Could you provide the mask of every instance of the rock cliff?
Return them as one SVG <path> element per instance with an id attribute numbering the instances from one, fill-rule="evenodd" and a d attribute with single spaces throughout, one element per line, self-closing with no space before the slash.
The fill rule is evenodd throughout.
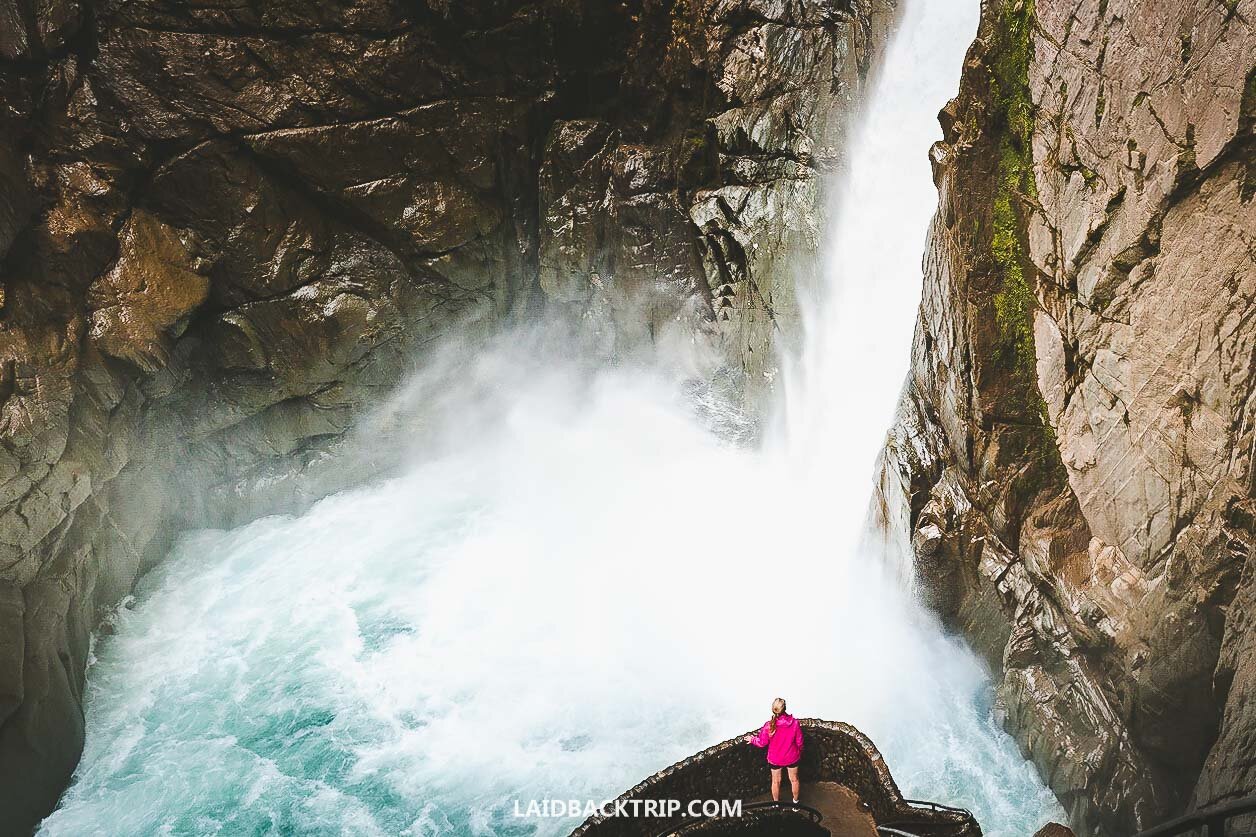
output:
<path id="1" fill-rule="evenodd" d="M 1256 4 L 1246 0 L 989 0 L 955 100 L 940 114 L 946 138 L 931 151 L 940 200 L 925 260 L 925 287 L 913 349 L 914 362 L 883 461 L 883 489 L 907 498 L 917 568 L 926 597 L 992 662 L 1004 719 L 1064 803 L 1079 834 L 1126 835 L 1186 808 L 1256 792 L 1250 747 L 1256 729 L 1253 609 L 1256 594 L 1254 453 L 1256 416 L 1256 69 Z"/>
<path id="2" fill-rule="evenodd" d="M 585 322 L 612 354 L 677 321 L 722 349 L 739 384 L 750 391 L 770 373 L 774 335 L 792 326 L 791 265 L 805 265 L 822 229 L 818 172 L 840 163 L 843 127 L 892 20 L 894 0 L 356 0 L 231 3 L 218 0 L 0 0 L 0 810 L 0 831 L 24 833 L 51 808 L 74 768 L 83 741 L 81 702 L 90 631 L 180 528 L 291 507 L 341 479 L 334 455 L 353 419 L 397 382 L 424 347 L 451 331 L 470 333 L 541 311 Z"/>

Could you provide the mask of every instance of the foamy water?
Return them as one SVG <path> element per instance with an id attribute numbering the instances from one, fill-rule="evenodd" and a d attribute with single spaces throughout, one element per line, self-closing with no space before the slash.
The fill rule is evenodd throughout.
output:
<path id="1" fill-rule="evenodd" d="M 977 24 L 973 2 L 920 4 L 910 12 L 851 160 L 854 174 L 841 193 L 826 294 L 814 301 L 805 354 L 787 373 L 788 410 L 763 445 L 750 448 L 729 441 L 743 418 L 716 399 L 698 403 L 677 375 L 662 365 L 576 367 L 559 351 L 522 352 L 518 336 L 499 340 L 456 369 L 429 369 L 400 394 L 390 421 L 422 427 L 422 436 L 387 453 L 404 464 L 396 477 L 325 499 L 301 517 L 272 517 L 231 531 L 190 533 L 116 614 L 89 673 L 87 750 L 73 784 L 42 834 L 562 834 L 578 822 L 516 818 L 513 806 L 534 799 L 605 799 L 683 756 L 763 722 L 769 700 L 783 693 L 797 714 L 852 721 L 876 740 L 906 794 L 970 806 L 989 835 L 1024 835 L 1062 812 L 989 712 L 990 684 L 976 660 L 913 603 L 894 564 L 859 547 L 875 457 L 907 365 L 925 226 L 935 200 L 924 152 L 937 132 L 932 116 L 955 87 L 961 55 Z"/>

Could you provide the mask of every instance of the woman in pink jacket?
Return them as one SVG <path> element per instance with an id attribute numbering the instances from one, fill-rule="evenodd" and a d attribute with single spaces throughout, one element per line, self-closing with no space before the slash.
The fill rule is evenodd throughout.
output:
<path id="1" fill-rule="evenodd" d="M 772 716 L 756 735 L 746 735 L 744 741 L 758 747 L 767 749 L 766 755 L 771 777 L 771 789 L 772 799 L 779 802 L 782 769 L 788 772 L 794 803 L 798 803 L 800 787 L 798 775 L 798 767 L 803 747 L 802 727 L 795 718 L 786 712 L 786 701 L 782 698 L 776 698 L 771 705 Z"/>

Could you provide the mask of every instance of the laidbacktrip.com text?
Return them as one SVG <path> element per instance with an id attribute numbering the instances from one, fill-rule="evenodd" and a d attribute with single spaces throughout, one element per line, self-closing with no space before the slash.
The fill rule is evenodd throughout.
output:
<path id="1" fill-rule="evenodd" d="M 740 817 L 742 813 L 742 801 L 723 799 L 692 800 L 664 799 L 618 799 L 598 802 L 594 800 L 534 799 L 525 803 L 520 800 L 514 800 L 514 816 L 523 818 L 584 817 L 600 816 L 605 818 L 617 817 L 672 818 L 683 816 L 699 818 Z"/>

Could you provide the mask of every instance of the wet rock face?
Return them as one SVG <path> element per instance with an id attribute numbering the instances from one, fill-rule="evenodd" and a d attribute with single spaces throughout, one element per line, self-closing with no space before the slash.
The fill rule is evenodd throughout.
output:
<path id="1" fill-rule="evenodd" d="M 683 328 L 715 347 L 750 394 L 771 376 L 772 335 L 791 331 L 793 276 L 781 266 L 805 264 L 822 228 L 818 172 L 840 161 L 843 126 L 893 18 L 893 0 L 535 0 L 366 0 L 236 3 L 159 0 L 0 0 L 0 694 L 0 831 L 24 832 L 53 805 L 79 757 L 86 642 L 102 608 L 118 601 L 182 526 L 237 522 L 262 511 L 286 510 L 347 479 L 334 458 L 353 419 L 392 388 L 425 346 L 449 332 L 474 333 L 504 320 L 546 313 L 585 323 L 607 353 L 622 353 L 666 328 Z"/>
<path id="2" fill-rule="evenodd" d="M 1252 651 L 1253 427 L 1256 421 L 1256 274 L 1251 239 L 1256 220 L 1251 162 L 1256 151 L 1256 4 L 1203 2 L 1003 0 L 989 4 L 957 98 L 941 115 L 947 138 L 933 152 L 941 199 L 926 263 L 926 287 L 914 345 L 914 366 L 885 459 L 884 484 L 908 497 L 917 563 L 933 604 L 966 632 L 1001 674 L 999 696 L 1006 720 L 1069 809 L 1079 834 L 1128 834 L 1186 808 L 1256 792 L 1248 755 L 1254 727 Z"/>

